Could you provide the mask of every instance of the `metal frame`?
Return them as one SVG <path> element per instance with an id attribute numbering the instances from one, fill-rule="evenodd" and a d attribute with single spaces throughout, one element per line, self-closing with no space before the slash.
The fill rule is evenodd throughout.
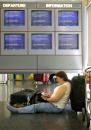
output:
<path id="1" fill-rule="evenodd" d="M 75 9 L 71 8 L 73 9 L 57 9 L 55 12 L 55 19 L 56 27 L 56 31 L 81 31 L 81 9 Z M 78 20 L 79 25 L 77 26 L 72 26 L 74 27 L 70 26 L 58 26 L 58 11 L 64 11 L 62 10 L 74 11 L 78 11 L 78 15 L 79 19 L 78 17 L 79 22 Z"/>
<path id="2" fill-rule="evenodd" d="M 30 32 L 29 35 L 29 39 L 28 37 L 29 41 L 29 54 L 34 55 L 50 55 L 55 54 L 54 45 L 54 32 Z M 51 50 L 47 49 L 45 51 L 43 50 L 32 50 L 31 47 L 31 43 L 32 45 L 31 40 L 31 34 L 42 34 L 40 33 L 45 34 L 52 34 L 52 49 Z"/>
<path id="3" fill-rule="evenodd" d="M 4 31 L 27 31 L 27 9 L 21 8 L 23 9 L 18 8 L 20 9 L 15 8 L 11 9 L 13 8 L 8 8 L 4 9 L 1 9 L 1 15 L 2 13 L 1 18 L 1 30 Z M 24 10 L 25 12 L 25 26 L 4 26 L 4 11 L 6 11 L 7 10 Z"/>
<path id="4" fill-rule="evenodd" d="M 81 55 L 82 54 L 81 45 L 81 32 L 56 32 L 56 54 L 63 55 Z M 60 34 L 79 34 L 79 49 L 70 49 L 72 50 L 66 49 L 60 49 L 62 50 L 58 49 L 58 35 Z"/>
<path id="5" fill-rule="evenodd" d="M 1 38 L 2 36 L 1 43 L 2 43 L 1 46 L 1 55 L 26 55 L 27 53 L 27 43 L 26 45 L 27 41 L 27 33 L 23 32 L 1 32 Z M 25 49 L 13 50 L 5 50 L 4 47 L 4 34 L 20 34 L 23 33 L 25 34 Z"/>
<path id="6" fill-rule="evenodd" d="M 41 9 L 35 8 L 37 9 L 28 9 L 28 22 L 29 22 L 28 26 L 28 30 L 31 31 L 54 31 L 54 10 L 52 9 Z M 44 10 L 43 11 L 45 10 L 46 11 L 52 11 L 52 26 L 31 26 L 31 15 L 32 11 L 38 11 L 36 10 L 40 11 Z M 29 16 L 30 16 L 30 17 L 29 18 Z"/>

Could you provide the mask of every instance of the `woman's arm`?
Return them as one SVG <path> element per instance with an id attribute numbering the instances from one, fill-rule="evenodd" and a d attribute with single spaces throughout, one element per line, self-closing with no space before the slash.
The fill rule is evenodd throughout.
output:
<path id="1" fill-rule="evenodd" d="M 67 88 L 66 87 L 65 85 L 64 87 L 60 87 L 55 93 L 54 91 L 50 98 L 46 98 L 47 101 L 52 102 L 56 102 L 60 100 L 65 93 Z M 45 100 L 45 99 L 44 98 L 44 100 Z"/>

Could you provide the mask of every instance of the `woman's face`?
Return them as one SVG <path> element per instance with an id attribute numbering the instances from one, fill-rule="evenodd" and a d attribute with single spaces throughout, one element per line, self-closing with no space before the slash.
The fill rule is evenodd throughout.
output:
<path id="1" fill-rule="evenodd" d="M 64 80 L 63 79 L 57 76 L 56 77 L 56 81 L 59 83 L 62 83 L 60 82 Z"/>

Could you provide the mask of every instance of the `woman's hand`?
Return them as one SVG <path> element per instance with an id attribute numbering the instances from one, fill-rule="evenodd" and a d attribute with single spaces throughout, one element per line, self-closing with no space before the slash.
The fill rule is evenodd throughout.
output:
<path id="1" fill-rule="evenodd" d="M 46 96 L 42 96 L 44 95 L 40 96 L 43 98 L 41 99 L 47 100 L 48 97 Z"/>
<path id="2" fill-rule="evenodd" d="M 50 92 L 41 92 L 41 95 L 44 96 L 49 97 L 47 98 L 51 97 L 52 93 Z"/>

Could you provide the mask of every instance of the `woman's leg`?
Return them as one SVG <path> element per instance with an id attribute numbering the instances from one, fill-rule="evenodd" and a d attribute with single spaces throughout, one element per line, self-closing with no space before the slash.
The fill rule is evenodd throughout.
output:
<path id="1" fill-rule="evenodd" d="M 27 106 L 23 107 L 17 108 L 9 104 L 7 104 L 8 111 L 9 109 L 11 112 L 18 113 L 36 113 L 34 105 L 35 104 Z"/>
<path id="2" fill-rule="evenodd" d="M 54 105 L 50 103 L 46 103 L 42 102 L 42 103 L 35 104 L 35 106 L 36 112 L 40 112 L 53 113 L 58 113 L 63 111 L 63 109 L 60 109 L 55 106 Z"/>
<path id="3" fill-rule="evenodd" d="M 29 106 L 18 108 L 16 108 L 12 106 L 9 104 L 8 103 L 7 107 L 11 112 L 20 113 L 33 113 L 40 112 L 53 113 L 58 113 L 63 111 L 63 109 L 60 109 L 54 106 L 53 104 L 49 103 L 45 103 L 41 102 L 43 103 L 34 104 Z"/>

